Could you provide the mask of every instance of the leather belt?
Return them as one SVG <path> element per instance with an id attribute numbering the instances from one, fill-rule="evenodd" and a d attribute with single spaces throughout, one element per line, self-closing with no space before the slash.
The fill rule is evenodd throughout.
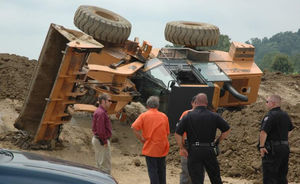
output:
<path id="1" fill-rule="evenodd" d="M 197 147 L 212 147 L 216 145 L 212 142 L 213 143 L 206 143 L 194 142 L 196 143 L 192 143 L 191 145 Z"/>
<path id="2" fill-rule="evenodd" d="M 278 145 L 289 145 L 288 142 L 289 141 L 271 141 L 271 144 L 275 146 Z"/>

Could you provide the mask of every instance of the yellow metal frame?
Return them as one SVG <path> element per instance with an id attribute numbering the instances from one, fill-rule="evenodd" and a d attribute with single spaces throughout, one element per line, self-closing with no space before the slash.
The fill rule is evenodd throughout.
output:
<path id="1" fill-rule="evenodd" d="M 68 122 L 70 116 L 67 112 L 67 108 L 68 104 L 74 104 L 76 101 L 69 101 L 70 97 L 75 97 L 82 94 L 77 92 L 73 92 L 75 82 L 78 83 L 83 81 L 77 79 L 79 76 L 78 72 L 85 60 L 86 53 L 76 52 L 77 47 L 70 43 L 66 50 L 66 53 L 63 59 L 60 67 L 59 72 L 50 96 L 47 100 L 48 102 L 43 116 L 41 122 L 34 140 L 36 142 L 43 140 L 49 140 L 54 139 L 57 135 L 58 129 L 61 124 Z"/>
<path id="2" fill-rule="evenodd" d="M 53 139 L 56 135 L 58 130 L 57 130 L 59 125 L 65 123 L 64 118 L 69 116 L 66 110 L 68 104 L 74 104 L 76 101 L 70 101 L 68 97 L 75 97 L 82 94 L 73 92 L 74 82 L 81 82 L 77 80 L 78 75 L 76 72 L 80 70 L 82 62 L 84 61 L 85 53 L 78 53 L 73 50 L 75 49 L 69 46 L 66 50 L 66 54 L 63 59 L 61 65 L 58 75 L 50 96 L 47 100 L 48 102 L 38 130 L 34 140 L 36 141 L 45 140 L 49 140 Z"/>
<path id="3" fill-rule="evenodd" d="M 70 42 L 66 43 L 65 48 L 64 55 L 60 64 L 59 70 L 54 83 L 49 97 L 46 98 L 46 102 L 47 101 L 43 115 L 36 133 L 34 139 L 35 142 L 51 140 L 58 137 L 59 130 L 59 126 L 64 123 L 68 122 L 70 115 L 67 110 L 68 105 L 76 103 L 72 99 L 77 96 L 83 94 L 75 91 L 75 83 L 77 84 L 84 81 L 82 76 L 86 75 L 86 72 L 82 71 L 81 69 L 85 62 L 88 55 L 91 51 L 99 51 L 103 46 L 97 42 L 85 35 L 79 32 L 76 32 L 64 29 L 64 28 L 53 24 L 50 28 L 49 32 L 55 29 L 62 35 L 66 38 L 70 40 Z M 82 41 L 77 34 L 81 35 L 84 37 Z M 71 35 L 74 35 L 76 39 Z M 41 56 L 43 59 L 44 55 Z"/>

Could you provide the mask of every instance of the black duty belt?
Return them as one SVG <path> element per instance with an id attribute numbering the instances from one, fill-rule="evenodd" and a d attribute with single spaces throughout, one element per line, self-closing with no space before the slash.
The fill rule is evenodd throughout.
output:
<path id="1" fill-rule="evenodd" d="M 197 147 L 211 147 L 215 146 L 214 142 L 210 143 L 206 143 L 196 142 L 194 143 L 193 143 L 190 145 Z"/>
<path id="2" fill-rule="evenodd" d="M 271 143 L 273 146 L 280 145 L 289 145 L 288 142 L 289 141 L 271 141 Z"/>

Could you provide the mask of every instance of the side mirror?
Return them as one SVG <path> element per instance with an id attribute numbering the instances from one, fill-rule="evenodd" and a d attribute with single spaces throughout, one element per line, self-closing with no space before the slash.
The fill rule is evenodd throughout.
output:
<path id="1" fill-rule="evenodd" d="M 170 85 L 170 89 L 171 88 L 175 85 L 175 81 L 173 80 Z"/>
<path id="2" fill-rule="evenodd" d="M 170 80 L 168 83 L 167 89 L 169 89 L 169 86 L 171 88 L 176 84 L 175 81 L 176 80 Z"/>

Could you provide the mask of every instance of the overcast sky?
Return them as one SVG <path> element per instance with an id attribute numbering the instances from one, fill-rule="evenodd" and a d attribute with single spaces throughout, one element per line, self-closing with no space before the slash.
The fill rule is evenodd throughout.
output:
<path id="1" fill-rule="evenodd" d="M 145 40 L 149 41 L 155 48 L 162 47 L 169 43 L 164 38 L 164 29 L 167 22 L 180 20 L 202 22 L 213 24 L 219 27 L 221 34 L 226 34 L 234 41 L 244 42 L 255 37 L 261 38 L 268 37 L 280 32 L 291 31 L 296 32 L 300 27 L 300 0 L 0 0 L 0 53 L 10 53 L 25 56 L 31 59 L 38 59 L 46 34 L 47 34 L 50 23 L 58 24 L 67 28 L 79 30 L 73 25 L 73 17 L 76 10 L 80 5 L 92 5 L 108 9 L 124 17 L 132 23 L 132 30 L 129 39 L 139 37 L 140 41 Z"/>

